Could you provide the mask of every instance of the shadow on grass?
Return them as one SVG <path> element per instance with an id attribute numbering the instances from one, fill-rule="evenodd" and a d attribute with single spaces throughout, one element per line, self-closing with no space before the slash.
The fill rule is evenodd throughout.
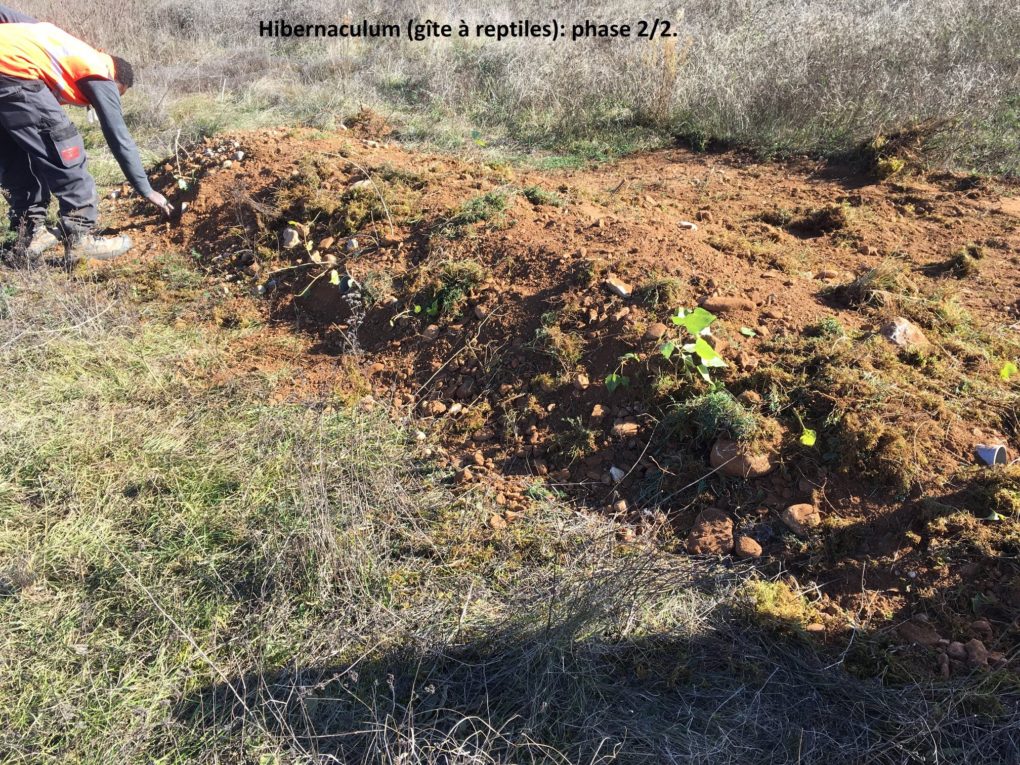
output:
<path id="1" fill-rule="evenodd" d="M 399 645 L 348 663 L 294 667 L 244 676 L 198 690 L 179 703 L 175 711 L 178 724 L 223 741 L 238 741 L 253 733 L 306 762 L 473 762 L 896 763 L 1014 763 L 1020 760 L 1020 693 L 989 674 L 956 685 L 924 683 L 894 689 L 851 676 L 835 661 L 821 657 L 802 638 L 752 627 L 721 613 L 688 635 L 664 634 L 614 639 L 576 616 L 529 629 L 511 627 L 455 640 L 453 646 Z"/>

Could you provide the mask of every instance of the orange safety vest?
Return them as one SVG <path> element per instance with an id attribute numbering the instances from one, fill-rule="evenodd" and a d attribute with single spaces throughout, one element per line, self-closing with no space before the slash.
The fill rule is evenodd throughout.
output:
<path id="1" fill-rule="evenodd" d="M 0 23 L 0 75 L 21 79 L 43 80 L 61 103 L 83 106 L 90 104 L 78 87 L 78 81 L 88 76 L 114 80 L 114 65 L 111 57 L 49 23 Z"/>

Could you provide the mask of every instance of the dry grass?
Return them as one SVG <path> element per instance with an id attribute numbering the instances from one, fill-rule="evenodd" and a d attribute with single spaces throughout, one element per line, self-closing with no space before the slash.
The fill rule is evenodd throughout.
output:
<path id="1" fill-rule="evenodd" d="M 362 105 L 375 107 L 398 121 L 403 137 L 459 146 L 486 143 L 489 147 L 543 146 L 585 157 L 598 157 L 645 142 L 682 136 L 699 145 L 736 142 L 767 152 L 800 151 L 845 152 L 877 136 L 922 123 L 935 126 L 928 142 L 937 160 L 960 166 L 1017 173 L 1015 145 L 1020 134 L 1020 12 L 1015 4 L 992 1 L 805 0 L 793 4 L 776 0 L 696 0 L 665 14 L 661 5 L 642 0 L 597 9 L 576 0 L 559 0 L 540 9 L 521 1 L 501 5 L 436 3 L 288 3 L 284 6 L 253 0 L 227 6 L 196 0 L 162 3 L 138 0 L 112 7 L 103 3 L 27 0 L 24 8 L 139 62 L 142 81 L 129 102 L 132 122 L 158 152 L 171 146 L 179 128 L 192 135 L 232 126 L 287 121 L 332 128 Z M 436 40 L 431 42 L 338 40 L 274 41 L 257 37 L 257 21 L 282 16 L 293 22 L 338 21 L 346 17 L 393 21 L 425 16 L 454 23 L 501 22 L 524 18 L 628 20 L 671 16 L 679 38 L 614 42 Z"/>

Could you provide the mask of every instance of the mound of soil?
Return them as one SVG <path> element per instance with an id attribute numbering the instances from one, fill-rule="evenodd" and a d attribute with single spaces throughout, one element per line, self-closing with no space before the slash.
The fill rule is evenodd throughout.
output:
<path id="1" fill-rule="evenodd" d="M 308 343 L 300 378 L 281 385 L 280 397 L 313 401 L 344 390 L 365 406 L 387 406 L 438 434 L 441 459 L 457 483 L 490 492 L 506 511 L 493 526 L 502 528 L 555 492 L 619 519 L 624 543 L 653 533 L 682 550 L 699 514 L 711 507 L 733 521 L 733 535 L 764 551 L 755 563 L 819 583 L 818 593 L 832 609 L 830 632 L 846 628 L 839 608 L 850 608 L 860 624 L 889 624 L 922 614 L 931 621 L 932 669 L 945 673 L 974 662 L 941 659 L 951 641 L 984 640 L 992 664 L 1017 643 L 1020 596 L 1020 477 L 1015 468 L 978 465 L 975 445 L 1002 442 L 1015 459 L 1019 445 L 1017 377 L 1006 379 L 1005 363 L 1020 357 L 1020 190 L 994 181 L 971 183 L 955 176 L 871 178 L 807 161 L 764 165 L 736 154 L 706 155 L 672 149 L 629 157 L 612 164 L 547 171 L 401 149 L 366 119 L 354 130 L 333 134 L 281 129 L 231 136 L 188 148 L 165 163 L 158 185 L 186 210 L 178 226 L 121 219 L 148 252 L 189 252 L 226 293 L 259 303 L 272 328 L 298 332 Z M 896 345 L 880 330 L 901 319 L 922 334 L 928 345 Z M 806 503 L 818 511 L 810 527 L 790 528 L 788 508 Z M 688 318 L 699 305 L 715 318 L 707 328 Z M 963 248 L 968 268 L 956 268 Z"/>

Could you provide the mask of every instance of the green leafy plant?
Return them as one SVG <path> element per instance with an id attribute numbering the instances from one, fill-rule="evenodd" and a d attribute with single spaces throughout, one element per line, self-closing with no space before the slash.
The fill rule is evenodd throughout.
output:
<path id="1" fill-rule="evenodd" d="M 682 341 L 668 340 L 661 345 L 659 350 L 663 357 L 669 360 L 677 356 L 685 368 L 696 372 L 706 382 L 712 383 L 711 369 L 725 368 L 727 364 L 721 356 L 703 336 L 709 333 L 709 328 L 717 317 L 709 311 L 699 307 L 691 311 L 681 308 L 671 319 L 674 325 L 681 327 L 694 338 L 693 342 L 682 343 Z"/>
<path id="2" fill-rule="evenodd" d="M 605 378 L 604 382 L 611 395 L 620 387 L 627 387 L 630 383 L 630 378 L 622 373 L 625 365 L 628 361 L 640 361 L 640 357 L 636 354 L 631 352 L 623 355 L 619 358 L 617 368 Z"/>
<path id="3" fill-rule="evenodd" d="M 1001 369 L 999 374 L 1001 379 L 1005 381 L 1009 381 L 1019 371 L 1016 363 L 1007 360 Z"/>

